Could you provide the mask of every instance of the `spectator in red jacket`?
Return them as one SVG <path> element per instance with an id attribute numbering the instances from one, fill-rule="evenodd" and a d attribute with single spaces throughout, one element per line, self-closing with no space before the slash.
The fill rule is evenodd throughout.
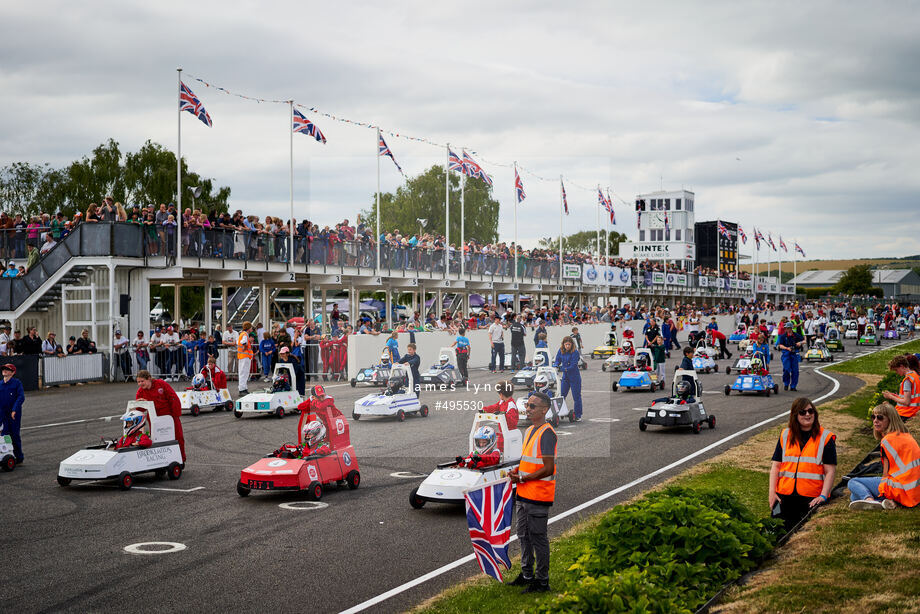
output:
<path id="1" fill-rule="evenodd" d="M 719 352 L 718 359 L 722 359 L 726 357 L 731 358 L 732 354 L 727 347 L 727 338 L 723 333 L 715 329 L 709 329 L 708 332 L 711 339 L 711 342 L 714 346 L 717 342 L 719 346 Z"/>
<path id="2" fill-rule="evenodd" d="M 183 468 L 186 461 L 186 457 L 183 432 L 180 419 L 181 413 L 181 401 L 172 387 L 162 379 L 153 379 L 149 371 L 143 369 L 137 373 L 135 380 L 139 384 L 135 399 L 153 401 L 158 416 L 172 416 L 175 427 L 175 437 L 179 444 L 182 457 Z"/>

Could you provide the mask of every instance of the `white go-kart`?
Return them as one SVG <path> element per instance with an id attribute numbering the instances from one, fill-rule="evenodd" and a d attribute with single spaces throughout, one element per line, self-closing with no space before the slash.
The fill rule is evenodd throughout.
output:
<path id="1" fill-rule="evenodd" d="M 454 348 L 449 347 L 439 349 L 439 360 L 437 364 L 433 365 L 427 370 L 420 374 L 421 385 L 423 390 L 442 391 L 453 391 L 464 384 L 463 379 L 460 374 Z"/>
<path id="2" fill-rule="evenodd" d="M 149 434 L 152 444 L 149 448 L 133 447 L 115 449 L 115 441 L 110 441 L 78 451 L 60 463 L 57 480 L 61 486 L 69 486 L 73 480 L 96 480 L 117 479 L 121 489 L 130 489 L 137 474 L 151 472 L 159 477 L 166 476 L 173 480 L 179 479 L 183 468 L 180 448 L 175 436 L 175 428 L 172 416 L 159 416 L 152 401 L 135 400 L 127 402 L 126 413 L 135 410 L 146 413 L 145 423 L 149 428 Z"/>
<path id="3" fill-rule="evenodd" d="M 389 379 L 386 389 L 382 392 L 369 394 L 355 401 L 352 417 L 357 421 L 366 416 L 389 417 L 394 417 L 401 422 L 410 414 L 417 414 L 423 417 L 427 417 L 429 413 L 428 405 L 421 404 L 415 393 L 415 382 L 411 371 L 407 365 L 397 363 L 392 366 Z"/>
<path id="4" fill-rule="evenodd" d="M 272 387 L 266 388 L 263 392 L 251 393 L 237 400 L 234 409 L 235 418 L 242 418 L 245 413 L 273 415 L 282 419 L 286 414 L 294 411 L 303 400 L 296 388 L 296 376 L 293 367 L 287 363 L 277 363 L 273 372 Z M 275 382 L 285 375 L 287 379 L 286 389 L 275 389 Z"/>
<path id="5" fill-rule="evenodd" d="M 0 438 L 0 467 L 4 471 L 12 471 L 16 466 L 16 462 L 14 454 L 14 450 L 11 437 L 8 435 L 2 435 Z"/>
<path id="6" fill-rule="evenodd" d="M 620 372 L 629 370 L 635 365 L 635 358 L 633 345 L 631 341 L 625 340 L 622 346 L 616 348 L 615 353 L 606 358 L 602 366 L 602 371 L 613 371 Z"/>
<path id="7" fill-rule="evenodd" d="M 177 392 L 181 403 L 181 408 L 183 411 L 188 410 L 192 416 L 198 416 L 203 409 L 232 411 L 234 408 L 234 403 L 228 389 L 214 389 L 212 381 L 210 389 L 195 389 L 195 385 L 198 381 L 198 377 L 204 379 L 203 374 L 197 374 L 192 381 L 192 385 L 189 389 Z"/>
<path id="8" fill-rule="evenodd" d="M 479 468 L 460 467 L 457 461 L 442 463 L 417 487 L 410 494 L 409 501 L 413 508 L 420 509 L 428 502 L 459 503 L 464 502 L 464 491 L 507 477 L 510 470 L 519 465 L 522 453 L 522 433 L 517 429 L 509 430 L 504 414 L 476 413 L 469 436 L 469 453 L 476 451 L 474 436 L 480 427 L 492 427 L 497 435 L 497 445 L 501 455 L 500 464 Z"/>
<path id="9" fill-rule="evenodd" d="M 545 415 L 546 420 L 556 427 L 562 419 L 567 419 L 573 423 L 575 419 L 574 414 L 568 407 L 564 398 L 557 395 L 562 383 L 554 367 L 541 367 L 538 371 L 531 391 L 536 391 L 538 382 L 541 382 L 541 378 L 545 378 L 547 385 L 543 392 L 549 396 L 551 401 L 550 406 Z M 517 398 L 516 405 L 521 413 L 520 422 L 528 421 L 524 409 L 530 395 L 528 394 Z"/>

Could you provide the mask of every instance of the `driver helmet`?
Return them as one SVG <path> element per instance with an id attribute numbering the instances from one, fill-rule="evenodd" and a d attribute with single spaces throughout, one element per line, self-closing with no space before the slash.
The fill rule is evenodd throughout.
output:
<path id="1" fill-rule="evenodd" d="M 195 390 L 200 390 L 204 388 L 206 384 L 205 377 L 200 373 L 195 375 L 191 382 L 192 386 Z"/>
<path id="2" fill-rule="evenodd" d="M 756 357 L 751 359 L 750 365 L 752 370 L 758 370 L 762 368 L 762 360 L 758 357 Z"/>
<path id="3" fill-rule="evenodd" d="M 448 365 L 449 361 L 449 356 L 446 354 L 440 354 L 439 358 L 439 362 L 440 366 L 445 367 Z"/>
<path id="4" fill-rule="evenodd" d="M 311 388 L 311 396 L 318 399 L 323 399 L 326 394 L 323 385 L 316 385 Z"/>
<path id="5" fill-rule="evenodd" d="M 494 428 L 490 426 L 480 426 L 474 434 L 474 440 L 475 450 L 478 454 L 482 455 L 490 453 L 495 449 L 497 442 L 497 436 Z"/>
<path id="6" fill-rule="evenodd" d="M 313 449 L 313 447 L 324 439 L 326 435 L 326 429 L 322 422 L 314 420 L 305 424 L 302 428 L 301 432 L 303 444 Z"/>
<path id="7" fill-rule="evenodd" d="M 539 367 L 544 365 L 545 363 L 545 357 L 543 353 L 538 353 L 534 358 L 533 362 L 535 367 Z"/>
<path id="8" fill-rule="evenodd" d="M 691 385 L 689 381 L 683 379 L 677 383 L 676 387 L 676 391 L 677 395 L 680 399 L 684 400 L 688 399 L 691 395 Z"/>
<path id="9" fill-rule="evenodd" d="M 628 340 L 627 340 L 623 342 L 623 346 L 622 346 L 624 350 L 629 351 L 632 347 L 632 342 Z"/>
<path id="10" fill-rule="evenodd" d="M 279 373 L 273 377 L 272 384 L 272 390 L 276 392 L 290 391 L 290 383 L 288 375 L 285 373 Z"/>
<path id="11" fill-rule="evenodd" d="M 394 393 L 399 391 L 403 384 L 403 378 L 398 375 L 389 377 L 387 385 L 388 389 Z"/>
<path id="12" fill-rule="evenodd" d="M 145 414 L 138 410 L 129 410 L 120 419 L 124 422 L 123 433 L 125 437 L 137 434 L 143 426 L 145 419 Z"/>
<path id="13" fill-rule="evenodd" d="M 648 356 L 643 353 L 637 356 L 635 360 L 636 367 L 639 369 L 645 369 L 648 365 Z"/>
<path id="14" fill-rule="evenodd" d="M 390 357 L 389 352 L 385 351 L 381 354 L 380 360 L 381 364 L 385 365 L 389 364 L 390 360 Z"/>
<path id="15" fill-rule="evenodd" d="M 534 389 L 537 392 L 545 392 L 549 387 L 549 380 L 546 374 L 542 373 L 535 376 L 533 383 Z"/>

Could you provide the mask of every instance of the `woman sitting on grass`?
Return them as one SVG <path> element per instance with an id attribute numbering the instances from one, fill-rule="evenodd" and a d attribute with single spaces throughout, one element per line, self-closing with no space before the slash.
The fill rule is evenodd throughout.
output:
<path id="1" fill-rule="evenodd" d="M 906 507 L 914 507 L 920 504 L 920 447 L 910 434 L 895 408 L 888 403 L 883 403 L 872 409 L 872 418 L 875 438 L 881 441 L 881 447 L 883 466 L 883 477 L 873 477 L 851 478 L 847 484 L 851 494 L 850 510 L 866 510 L 893 509 L 899 504 Z"/>

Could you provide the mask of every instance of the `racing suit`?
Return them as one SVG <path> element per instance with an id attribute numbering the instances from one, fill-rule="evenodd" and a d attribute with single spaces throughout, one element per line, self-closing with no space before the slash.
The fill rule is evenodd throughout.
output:
<path id="1" fill-rule="evenodd" d="M 488 406 L 484 406 L 481 411 L 485 413 L 504 414 L 506 418 L 506 422 L 509 429 L 515 429 L 519 421 L 519 414 L 513 399 L 509 398 L 500 400 L 499 402 Z"/>
<path id="2" fill-rule="evenodd" d="M 206 365 L 200 372 L 205 378 L 211 388 L 215 390 L 227 389 L 227 382 L 226 375 L 219 367 L 215 366 L 213 371 Z"/>
<path id="3" fill-rule="evenodd" d="M 134 446 L 142 448 L 147 448 L 152 445 L 152 441 L 146 433 L 137 434 L 128 436 L 123 436 L 115 443 L 115 449 L 119 449 Z"/>
<path id="4" fill-rule="evenodd" d="M 500 464 L 501 460 L 501 455 L 500 451 L 496 449 L 486 454 L 481 455 L 477 452 L 470 453 L 466 458 L 456 457 L 457 462 L 459 467 L 466 467 L 474 469 L 487 467 Z"/>
<path id="5" fill-rule="evenodd" d="M 184 437 L 180 419 L 181 413 L 181 402 L 177 394 L 169 384 L 161 379 L 152 379 L 150 389 L 138 388 L 135 399 L 153 401 L 158 416 L 172 416 L 175 427 L 175 437 L 179 444 L 182 458 L 182 463 L 185 464 L 186 460 Z"/>
<path id="6" fill-rule="evenodd" d="M 332 450 L 328 442 L 322 441 L 312 447 L 308 446 L 305 443 L 301 448 L 298 457 L 304 459 L 314 455 L 318 455 L 320 456 L 330 454 Z"/>
<path id="7" fill-rule="evenodd" d="M 580 419 L 582 415 L 581 378 L 579 367 L 579 363 L 580 355 L 576 350 L 565 354 L 561 349 L 557 352 L 554 363 L 562 372 L 562 380 L 560 392 L 560 397 L 565 398 L 571 389 L 574 403 L 574 415 L 576 420 Z"/>

